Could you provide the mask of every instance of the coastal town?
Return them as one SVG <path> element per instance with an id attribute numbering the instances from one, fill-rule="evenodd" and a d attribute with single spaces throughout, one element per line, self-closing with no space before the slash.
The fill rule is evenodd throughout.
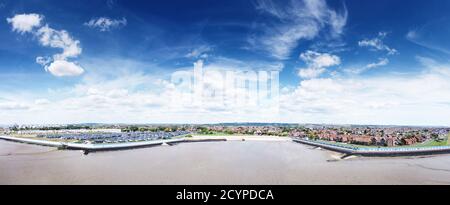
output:
<path id="1" fill-rule="evenodd" d="M 19 159 L 19 163 L 37 162 L 36 169 L 40 176 L 46 177 L 51 172 L 43 171 L 41 163 L 49 162 L 48 169 L 62 169 L 61 173 L 71 173 L 63 182 L 70 182 L 74 176 L 84 176 L 95 170 L 99 170 L 92 176 L 102 176 L 110 171 L 110 167 L 120 163 L 126 165 L 114 167 L 113 175 L 107 180 L 129 180 L 115 173 L 137 173 L 129 167 L 149 166 L 138 172 L 144 174 L 135 183 L 149 183 L 149 176 L 159 176 L 153 181 L 158 182 L 163 175 L 165 180 L 175 176 L 177 181 L 190 180 L 183 175 L 176 175 L 179 171 L 192 169 L 196 173 L 200 173 L 201 177 L 194 179 L 194 183 L 203 179 L 205 175 L 198 171 L 210 166 L 219 166 L 212 170 L 222 170 L 222 164 L 227 163 L 237 164 L 240 168 L 233 167 L 226 172 L 231 174 L 237 170 L 251 170 L 251 173 L 276 167 L 281 164 L 296 166 L 289 174 L 291 178 L 300 177 L 298 183 L 311 179 L 320 180 L 324 177 L 314 178 L 318 167 L 324 167 L 326 171 L 333 170 L 328 166 L 348 166 L 346 173 L 353 170 L 356 175 L 361 167 L 368 167 L 371 163 L 359 167 L 358 163 L 372 162 L 378 160 L 384 166 L 373 171 L 362 171 L 368 178 L 375 173 L 406 163 L 396 163 L 411 157 L 416 160 L 436 160 L 436 166 L 442 166 L 442 158 L 448 158 L 450 152 L 449 137 L 450 127 L 377 126 L 373 125 L 339 125 L 305 124 L 255 123 L 224 123 L 220 124 L 82 124 L 56 125 L 12 125 L 0 127 L 0 142 L 3 165 L 9 167 L 12 159 Z M 15 183 L 17 179 L 28 181 L 35 180 L 35 176 L 21 176 L 10 180 L 10 176 L 14 176 L 21 168 L 11 167 L 9 172 L 0 177 L 4 182 Z M 69 171 L 75 167 L 78 171 L 81 163 L 87 169 L 81 174 Z M 92 183 L 93 177 L 85 177 L 82 182 Z M 303 177 L 298 170 L 307 170 L 308 176 Z M 403 174 L 412 168 L 405 165 Z M 59 166 L 55 166 L 56 159 L 61 161 Z M 255 170 L 249 166 L 262 166 Z M 284 174 L 287 169 L 279 170 Z M 336 176 L 341 176 L 339 171 Z M 32 160 L 22 160 L 27 158 Z"/>
<path id="2" fill-rule="evenodd" d="M 331 125 L 297 124 L 232 123 L 225 124 L 185 125 L 128 125 L 120 124 L 116 125 L 100 124 L 76 125 L 16 125 L 0 128 L 0 133 L 6 135 L 27 137 L 31 136 L 42 139 L 55 140 L 72 141 L 83 143 L 114 143 L 133 142 L 166 139 L 183 136 L 184 137 L 189 137 L 193 134 L 203 136 L 225 136 L 229 135 L 268 136 L 286 137 L 347 144 L 365 146 L 386 147 L 423 145 L 447 145 L 450 128 L 444 127 L 427 127 L 393 126 Z"/>

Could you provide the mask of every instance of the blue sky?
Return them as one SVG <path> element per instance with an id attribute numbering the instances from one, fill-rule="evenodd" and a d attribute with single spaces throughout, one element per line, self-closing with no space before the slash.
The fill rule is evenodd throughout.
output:
<path id="1" fill-rule="evenodd" d="M 274 1 L 266 0 L 232 1 L 135 1 L 105 0 L 72 2 L 68 1 L 0 0 L 0 63 L 0 123 L 60 123 L 97 122 L 128 122 L 132 123 L 183 122 L 201 123 L 206 122 L 267 121 L 304 123 L 450 125 L 450 121 L 442 113 L 450 113 L 449 74 L 450 38 L 450 1 L 429 1 L 381 0 L 375 1 L 343 0 L 296 0 Z M 206 69 L 280 69 L 280 111 L 255 114 L 252 109 L 245 111 L 233 109 L 184 106 L 178 109 L 169 108 L 161 97 L 170 94 L 170 75 L 176 71 L 192 69 L 194 63 L 202 61 Z"/>

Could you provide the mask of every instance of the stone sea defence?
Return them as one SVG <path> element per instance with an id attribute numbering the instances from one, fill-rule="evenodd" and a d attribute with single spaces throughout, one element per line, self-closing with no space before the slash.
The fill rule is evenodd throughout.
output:
<path id="1" fill-rule="evenodd" d="M 419 147 L 384 147 L 364 148 L 354 147 L 348 146 L 317 141 L 312 140 L 300 139 L 293 139 L 294 142 L 300 143 L 308 145 L 314 146 L 333 151 L 343 153 L 347 155 L 373 156 L 409 156 L 422 155 L 445 154 L 450 154 L 450 146 L 441 146 Z"/>
<path id="2" fill-rule="evenodd" d="M 33 139 L 23 138 L 8 136 L 0 136 L 0 139 L 17 142 L 23 143 L 34 144 L 38 145 L 56 147 L 62 149 L 67 149 L 89 151 L 87 152 L 100 151 L 117 150 L 126 149 L 130 149 L 151 146 L 156 146 L 166 144 L 172 144 L 186 142 L 195 142 L 195 140 L 191 140 L 184 138 L 167 139 L 159 140 L 154 140 L 138 142 L 116 143 L 102 143 L 100 144 L 82 143 L 60 142 L 56 141 L 41 140 Z M 211 141 L 209 140 L 201 140 L 204 141 Z"/>

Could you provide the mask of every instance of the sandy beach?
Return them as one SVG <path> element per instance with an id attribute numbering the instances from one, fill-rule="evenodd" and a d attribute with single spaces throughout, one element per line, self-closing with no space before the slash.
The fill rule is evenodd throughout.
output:
<path id="1" fill-rule="evenodd" d="M 225 139 L 228 141 L 291 141 L 291 137 L 268 136 L 264 136 L 248 135 L 193 135 L 191 139 L 196 140 L 215 139 Z"/>
<path id="2" fill-rule="evenodd" d="M 55 148 L 4 141 L 0 141 L 0 184 L 450 184 L 450 155 L 415 157 L 378 158 L 353 158 L 344 160 L 340 159 L 340 154 L 287 141 L 237 141 L 190 143 L 120 151 L 100 152 L 84 155 L 79 151 L 58 150 Z"/>

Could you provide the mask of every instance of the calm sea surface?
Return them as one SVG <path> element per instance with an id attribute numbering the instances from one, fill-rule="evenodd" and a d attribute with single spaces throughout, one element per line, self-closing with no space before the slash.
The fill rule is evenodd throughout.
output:
<path id="1" fill-rule="evenodd" d="M 269 142 L 247 141 L 196 143 L 180 144 L 173 146 L 163 146 L 129 150 L 92 153 L 84 156 L 80 151 L 61 151 L 54 148 L 10 142 L 0 140 L 0 184 L 450 184 L 450 155 L 426 157 L 378 158 L 356 158 L 344 160 L 335 160 L 339 154 L 322 150 L 314 149 L 308 146 L 291 142 Z"/>

